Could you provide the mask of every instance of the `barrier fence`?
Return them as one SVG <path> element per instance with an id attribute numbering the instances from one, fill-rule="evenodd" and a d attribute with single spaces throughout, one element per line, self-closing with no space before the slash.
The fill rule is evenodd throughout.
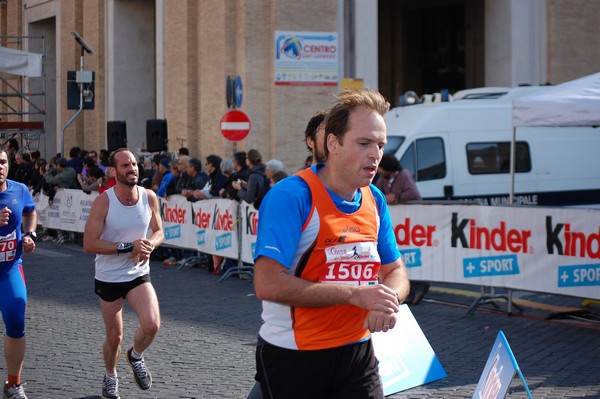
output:
<path id="1" fill-rule="evenodd" d="M 410 279 L 437 282 L 466 284 L 600 299 L 600 209 L 524 207 L 496 207 L 473 205 L 459 205 L 412 204 L 389 207 L 397 243 L 407 267 Z M 215 199 L 190 202 L 180 195 L 173 195 L 167 200 L 160 198 L 160 205 L 166 245 L 189 249 L 252 263 L 259 215 L 252 205 L 224 199 Z M 39 216 L 39 223 L 45 227 L 82 233 L 93 201 L 98 193 L 87 194 L 79 190 L 60 189 L 51 205 L 43 194 L 35 197 Z"/>

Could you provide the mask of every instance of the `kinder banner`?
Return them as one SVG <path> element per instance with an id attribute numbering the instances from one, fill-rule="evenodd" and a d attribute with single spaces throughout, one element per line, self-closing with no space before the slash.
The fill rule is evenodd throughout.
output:
<path id="1" fill-rule="evenodd" d="M 180 195 L 173 195 L 167 200 L 160 198 L 160 209 L 165 237 L 164 244 L 197 250 L 201 252 L 237 259 L 239 246 L 237 232 L 238 202 L 233 200 L 213 199 L 190 202 L 184 197 Z"/>
<path id="2" fill-rule="evenodd" d="M 410 279 L 500 287 L 600 299 L 600 211 L 595 209 L 578 209 L 527 207 L 497 207 L 462 205 L 412 205 L 390 207 L 396 239 L 407 267 Z"/>
<path id="3" fill-rule="evenodd" d="M 238 202 L 230 200 L 204 200 L 193 203 L 186 200 L 183 196 L 175 195 L 166 200 L 160 197 L 160 210 L 165 236 L 164 244 L 179 247 L 192 249 L 211 254 L 216 254 L 234 259 L 238 259 L 238 240 L 236 223 L 238 210 Z M 87 194 L 80 190 L 59 189 L 50 205 L 47 195 L 39 194 L 34 198 L 38 215 L 38 223 L 47 228 L 79 232 L 83 232 L 94 199 L 98 196 L 97 192 Z"/>
<path id="4" fill-rule="evenodd" d="M 389 207 L 396 239 L 404 258 L 411 279 L 499 287 L 600 299 L 600 210 L 532 207 L 512 207 L 465 205 L 402 205 Z M 219 199 L 188 202 L 183 196 L 173 195 L 167 200 L 161 199 L 160 204 L 165 234 L 165 244 L 236 259 L 240 251 L 243 262 L 253 263 L 259 212 L 251 205 L 231 200 Z M 87 194 L 79 190 L 59 190 L 51 205 L 43 194 L 35 197 L 40 222 L 44 227 L 72 231 L 83 232 L 96 193 Z"/>
<path id="5" fill-rule="evenodd" d="M 240 205 L 241 229 L 241 260 L 246 263 L 254 263 L 255 246 L 257 237 L 258 217 L 258 212 L 253 205 L 242 201 Z"/>

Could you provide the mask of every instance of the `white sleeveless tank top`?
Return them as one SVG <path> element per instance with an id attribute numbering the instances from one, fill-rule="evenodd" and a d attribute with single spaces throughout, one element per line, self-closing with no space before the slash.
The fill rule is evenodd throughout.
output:
<path id="1" fill-rule="evenodd" d="M 101 239 L 113 242 L 132 242 L 138 239 L 147 237 L 151 218 L 151 211 L 146 190 L 136 185 L 138 192 L 138 200 L 135 205 L 125 206 L 117 198 L 113 187 L 106 191 L 109 201 L 109 207 Z M 124 254 L 104 255 L 100 254 L 96 255 L 95 268 L 95 279 L 105 282 L 127 282 L 150 272 L 149 261 L 136 265 L 133 259 L 129 259 L 130 252 Z"/>

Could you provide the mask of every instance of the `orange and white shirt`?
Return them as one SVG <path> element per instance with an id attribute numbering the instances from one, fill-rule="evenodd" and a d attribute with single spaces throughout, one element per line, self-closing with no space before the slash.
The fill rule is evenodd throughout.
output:
<path id="1" fill-rule="evenodd" d="M 308 184 L 311 199 L 310 211 L 297 240 L 297 245 L 294 257 L 289 269 L 289 273 L 309 281 L 330 284 L 369 285 L 378 283 L 378 274 L 381 263 L 380 255 L 378 251 L 378 238 L 380 227 L 380 211 L 371 187 L 360 188 L 360 205 L 353 213 L 345 213 L 338 208 L 312 168 L 303 170 L 296 174 Z M 259 333 L 260 337 L 270 344 L 290 349 L 305 350 L 316 350 L 338 347 L 360 341 L 369 338 L 369 331 L 362 327 L 368 311 L 352 305 L 340 305 L 316 308 L 293 307 L 263 300 L 263 324 Z M 256 256 L 270 256 L 268 251 L 278 251 L 282 248 L 270 248 L 268 243 L 261 249 L 261 219 L 259 216 L 259 239 Z M 386 256 L 386 263 L 393 261 L 400 255 L 393 243 Z M 272 206 L 267 197 L 260 210 L 266 213 L 264 206 Z M 292 232 L 282 231 L 281 234 L 287 234 Z M 296 243 L 296 237 L 291 240 Z"/>

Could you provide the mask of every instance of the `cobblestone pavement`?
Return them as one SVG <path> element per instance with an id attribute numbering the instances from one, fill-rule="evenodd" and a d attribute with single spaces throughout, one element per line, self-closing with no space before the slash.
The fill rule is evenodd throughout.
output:
<path id="1" fill-rule="evenodd" d="M 161 262 L 152 262 L 152 277 L 161 305 L 162 327 L 158 337 L 146 353 L 146 359 L 155 379 L 150 391 L 140 391 L 133 382 L 131 373 L 123 357 L 119 364 L 120 390 L 122 398 L 245 398 L 253 384 L 255 338 L 260 322 L 260 304 L 254 294 L 251 282 L 234 277 L 219 284 L 217 277 L 200 268 L 184 269 L 163 266 Z M 448 287 L 435 286 L 419 306 L 410 307 L 446 371 L 448 378 L 392 395 L 389 398 L 471 398 L 499 329 L 504 332 L 535 398 L 600 398 L 600 326 L 586 320 L 578 321 L 546 318 L 552 310 L 526 307 L 522 316 L 488 311 L 489 306 L 480 308 L 470 317 L 465 312 L 474 298 L 453 293 Z M 36 253 L 25 255 L 24 264 L 29 293 L 27 320 L 27 353 L 23 376 L 29 398 L 61 398 L 94 399 L 99 397 L 103 372 L 102 354 L 103 326 L 93 286 L 94 256 L 83 252 L 81 246 L 74 244 L 59 245 L 39 242 Z M 579 306 L 581 299 L 520 292 L 520 299 L 562 306 Z M 131 309 L 125 306 L 123 351 L 130 346 L 137 321 Z M 514 379 L 509 398 L 527 398 L 520 380 Z M 5 376 L 4 361 L 0 372 Z"/>

